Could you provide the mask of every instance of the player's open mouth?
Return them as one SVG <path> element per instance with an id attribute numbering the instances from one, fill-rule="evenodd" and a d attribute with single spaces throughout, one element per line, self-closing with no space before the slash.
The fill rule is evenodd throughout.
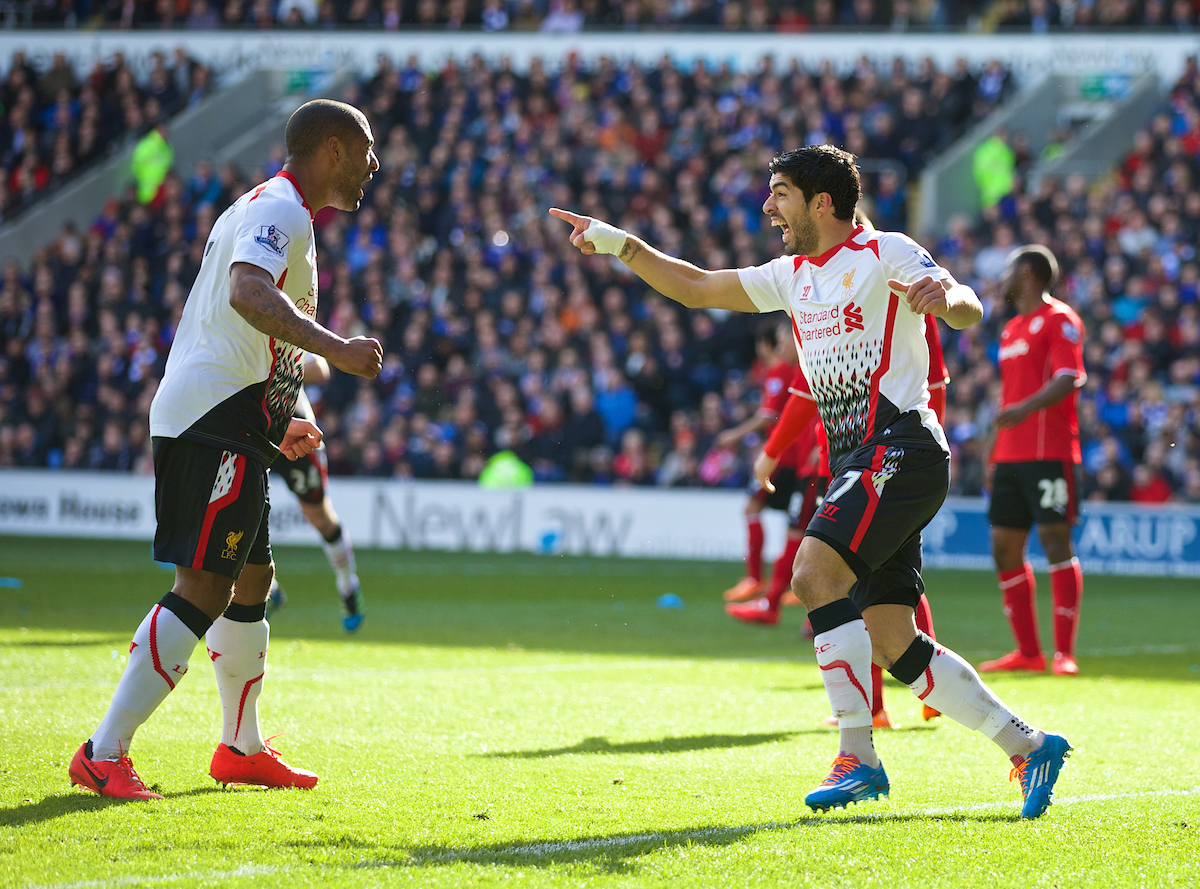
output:
<path id="1" fill-rule="evenodd" d="M 790 234 L 790 227 L 780 219 L 776 218 L 772 218 L 772 226 L 780 228 L 782 239 L 786 240 Z"/>

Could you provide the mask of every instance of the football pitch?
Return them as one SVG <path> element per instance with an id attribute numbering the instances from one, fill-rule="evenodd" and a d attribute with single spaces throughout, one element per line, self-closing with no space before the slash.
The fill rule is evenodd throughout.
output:
<path id="1" fill-rule="evenodd" d="M 278 548 L 275 560 L 291 602 L 273 619 L 270 661 L 260 707 L 262 727 L 287 760 L 322 776 L 315 791 L 222 790 L 206 773 L 221 727 L 215 679 L 199 646 L 187 677 L 138 735 L 132 755 L 142 777 L 167 799 L 121 805 L 69 786 L 66 765 L 108 706 L 135 626 L 170 585 L 171 575 L 149 561 L 149 544 L 25 539 L 0 537 L 0 573 L 23 583 L 0 587 L 0 885 L 6 887 L 591 886 L 600 887 L 1129 887 L 1200 886 L 1200 584 L 1193 580 L 1087 577 L 1085 583 L 1078 678 L 1000 675 L 992 686 L 1028 720 L 1065 733 L 1076 747 L 1047 816 L 1022 822 L 1006 759 L 991 742 L 948 721 L 925 725 L 909 691 L 889 679 L 887 701 L 899 729 L 875 737 L 892 782 L 892 798 L 822 817 L 807 812 L 802 798 L 824 775 L 836 750 L 836 733 L 818 725 L 829 706 L 796 608 L 775 628 L 737 626 L 721 612 L 720 594 L 739 574 L 736 564 L 363 550 L 358 553 L 368 618 L 354 637 L 342 632 L 332 575 L 318 549 Z M 984 573 L 930 571 L 927 580 L 939 636 L 974 663 L 1011 647 L 993 577 Z M 1048 580 L 1040 575 L 1041 626 L 1049 630 Z M 685 608 L 658 608 L 663 593 L 679 595 Z"/>

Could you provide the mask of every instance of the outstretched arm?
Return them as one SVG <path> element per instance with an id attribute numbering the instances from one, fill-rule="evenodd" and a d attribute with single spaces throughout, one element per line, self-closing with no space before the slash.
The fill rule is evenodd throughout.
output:
<path id="1" fill-rule="evenodd" d="M 599 220 L 552 207 L 550 214 L 573 225 L 570 241 L 586 256 L 597 253 L 615 255 L 652 288 L 689 308 L 717 308 L 757 314 L 759 309 L 745 292 L 736 270 L 705 271 L 687 262 L 666 255 L 635 236 Z"/>

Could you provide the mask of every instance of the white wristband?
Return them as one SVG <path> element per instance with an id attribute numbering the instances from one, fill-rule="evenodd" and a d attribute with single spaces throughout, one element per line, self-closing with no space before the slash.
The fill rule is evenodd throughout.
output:
<path id="1" fill-rule="evenodd" d="M 594 218 L 583 234 L 584 239 L 593 244 L 597 253 L 617 256 L 624 247 L 628 233 L 621 229 Z"/>

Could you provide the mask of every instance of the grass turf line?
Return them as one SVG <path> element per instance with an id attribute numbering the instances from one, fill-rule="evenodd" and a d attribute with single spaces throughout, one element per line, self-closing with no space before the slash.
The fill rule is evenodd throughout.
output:
<path id="1" fill-rule="evenodd" d="M 834 752 L 834 735 L 815 725 L 828 706 L 795 610 L 773 629 L 736 626 L 720 612 L 719 592 L 736 578 L 738 565 L 364 551 L 359 555 L 368 619 L 357 637 L 341 633 L 331 575 L 318 550 L 284 549 L 276 557 L 292 603 L 276 618 L 261 720 L 288 758 L 323 775 L 315 792 L 219 791 L 205 773 L 220 727 L 215 681 L 198 654 L 188 677 L 138 736 L 133 755 L 143 776 L 169 796 L 162 804 L 123 807 L 67 787 L 66 764 L 108 704 L 132 630 L 171 579 L 149 561 L 146 545 L 0 539 L 0 573 L 21 577 L 26 586 L 0 593 L 0 885 L 343 886 L 866 886 L 1180 886 L 1200 884 L 1200 799 L 1193 795 L 1099 799 L 1055 807 L 1037 823 L 1014 820 L 1018 791 L 1005 781 L 1007 765 L 993 744 L 952 724 L 926 727 L 908 690 L 890 682 L 888 700 L 902 730 L 876 736 L 893 785 L 893 797 L 829 817 L 809 818 L 801 798 L 823 775 Z M 1078 747 L 1059 790 L 1067 798 L 1195 789 L 1200 783 L 1193 745 L 1200 725 L 1200 668 L 1193 672 L 1200 600 L 1189 581 L 1088 577 L 1079 645 L 1083 651 L 1166 651 L 1081 658 L 1082 678 L 996 677 L 995 688 L 1032 721 L 1064 731 Z M 939 634 L 971 660 L 1002 650 L 1009 641 L 992 578 L 986 574 L 931 572 L 928 578 Z M 684 610 L 657 609 L 654 600 L 673 591 L 688 603 Z"/>

